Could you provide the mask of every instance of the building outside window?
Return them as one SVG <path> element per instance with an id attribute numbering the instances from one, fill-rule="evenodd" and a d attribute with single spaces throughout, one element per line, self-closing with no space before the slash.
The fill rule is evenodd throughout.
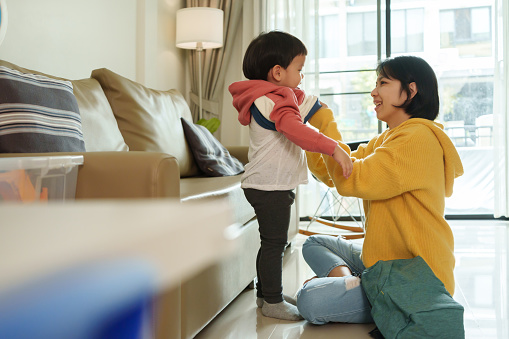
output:
<path id="1" fill-rule="evenodd" d="M 376 32 L 377 14 L 374 10 L 369 12 L 355 12 L 347 14 L 347 53 L 350 57 L 354 56 L 377 55 L 377 42 L 376 35 L 372 35 L 375 30 Z"/>
<path id="2" fill-rule="evenodd" d="M 440 36 L 441 48 L 451 48 L 455 47 L 460 48 L 460 53 L 468 55 L 487 56 L 491 55 L 491 8 L 487 6 L 481 7 L 452 9 L 440 10 Z M 480 43 L 484 44 L 484 48 L 479 48 L 482 46 L 475 46 L 478 48 L 471 48 Z"/>

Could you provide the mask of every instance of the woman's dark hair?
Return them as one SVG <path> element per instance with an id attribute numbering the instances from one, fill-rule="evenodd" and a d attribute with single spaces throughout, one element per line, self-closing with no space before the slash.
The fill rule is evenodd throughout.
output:
<path id="1" fill-rule="evenodd" d="M 267 33 L 261 33 L 259 36 L 252 40 L 246 51 L 243 61 L 243 73 L 246 78 L 252 80 L 267 80 L 268 73 L 274 66 L 279 65 L 286 69 L 295 57 L 301 55 L 307 55 L 307 50 L 305 46 L 299 39 L 292 35 L 281 31 L 271 31 Z"/>
<path id="2" fill-rule="evenodd" d="M 407 95 L 407 100 L 398 108 L 402 108 L 413 118 L 424 118 L 432 121 L 437 118 L 439 111 L 439 100 L 437 78 L 431 66 L 424 59 L 414 56 L 399 56 L 394 58 L 386 59 L 379 64 L 376 70 L 377 75 L 381 75 L 387 78 L 399 80 L 401 83 L 401 92 L 405 91 Z M 412 81 L 416 83 L 417 93 L 412 99 L 409 85 Z"/>

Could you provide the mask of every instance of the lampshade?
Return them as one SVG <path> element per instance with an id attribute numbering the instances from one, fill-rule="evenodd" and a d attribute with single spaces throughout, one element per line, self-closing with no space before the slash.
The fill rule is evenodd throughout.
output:
<path id="1" fill-rule="evenodd" d="M 185 49 L 197 49 L 200 42 L 203 49 L 219 48 L 223 46 L 223 11 L 219 9 L 207 7 L 192 7 L 178 10 L 176 20 L 176 46 Z"/>

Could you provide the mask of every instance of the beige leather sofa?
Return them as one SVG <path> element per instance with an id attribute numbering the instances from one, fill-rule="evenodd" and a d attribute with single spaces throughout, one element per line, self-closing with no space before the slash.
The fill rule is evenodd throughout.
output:
<path id="1" fill-rule="evenodd" d="M 185 139 L 180 118 L 191 120 L 190 110 L 183 96 L 177 90 L 159 91 L 147 88 L 106 69 L 92 71 L 91 79 L 71 80 L 80 111 L 86 148 L 86 153 L 71 153 L 84 155 L 84 164 L 79 167 L 76 192 L 76 199 L 176 198 L 184 202 L 205 199 L 229 199 L 234 213 L 234 221 L 242 225 L 239 240 L 238 252 L 198 273 L 194 278 L 181 282 L 180 287 L 172 290 L 161 291 L 156 304 L 156 338 L 192 338 L 255 279 L 255 259 L 259 244 L 258 227 L 253 209 L 245 199 L 240 184 L 240 175 L 223 177 L 207 177 L 201 174 L 195 162 Z M 229 152 L 243 162 L 247 163 L 247 147 L 230 147 Z M 46 74 L 26 69 L 0 59 L 0 65 L 25 73 Z M 293 239 L 298 231 L 296 214 L 288 238 Z M 31 153 L 15 154 L 9 153 L 0 156 L 30 156 L 39 155 Z M 196 225 L 196 236 L 200 237 L 200 229 L 208 225 Z M 144 232 L 141 224 L 139 232 Z"/>

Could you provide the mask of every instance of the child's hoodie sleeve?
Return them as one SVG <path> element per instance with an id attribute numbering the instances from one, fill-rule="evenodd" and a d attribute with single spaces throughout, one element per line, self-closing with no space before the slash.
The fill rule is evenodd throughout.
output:
<path id="1" fill-rule="evenodd" d="M 274 92 L 268 95 L 275 103 L 274 109 L 270 115 L 271 120 L 275 121 L 276 130 L 280 132 L 291 141 L 306 151 L 321 153 L 328 155 L 332 155 L 338 143 L 334 140 L 326 136 L 310 126 L 303 123 L 298 107 L 297 98 L 292 89 L 285 87 L 280 87 L 279 92 Z"/>

